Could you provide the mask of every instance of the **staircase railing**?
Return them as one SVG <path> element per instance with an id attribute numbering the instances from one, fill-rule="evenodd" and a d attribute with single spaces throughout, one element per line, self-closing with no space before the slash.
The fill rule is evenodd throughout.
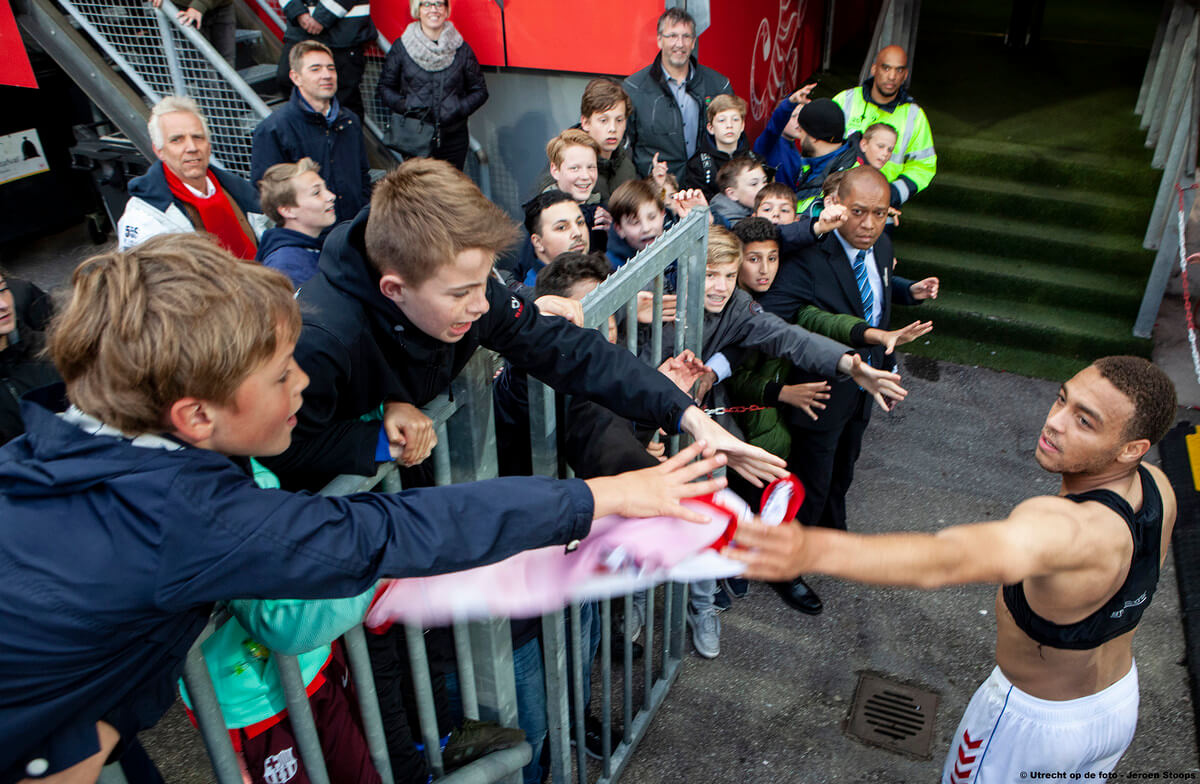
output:
<path id="1" fill-rule="evenodd" d="M 167 0 L 157 10 L 144 0 L 59 0 L 62 7 L 126 77 L 151 105 L 168 95 L 186 95 L 197 101 L 208 121 L 214 161 L 223 168 L 244 178 L 249 178 L 251 158 L 251 135 L 257 123 L 271 112 L 268 106 L 197 30 L 177 21 L 176 8 Z"/>
<path id="2" fill-rule="evenodd" d="M 1200 131 L 1200 81 L 1197 77 L 1200 36 L 1200 15 L 1191 4 L 1182 0 L 1169 0 L 1165 3 L 1135 110 L 1141 117 L 1141 127 L 1147 131 L 1146 147 L 1154 150 L 1152 165 L 1163 172 L 1143 242 L 1144 248 L 1158 250 L 1133 331 L 1137 337 L 1150 338 L 1171 272 L 1184 239 L 1179 230 L 1177 221 L 1169 219 L 1178 199 L 1176 188 L 1196 181 L 1197 135 Z M 1194 191 L 1186 188 L 1183 193 L 1185 215 L 1194 201 Z"/>

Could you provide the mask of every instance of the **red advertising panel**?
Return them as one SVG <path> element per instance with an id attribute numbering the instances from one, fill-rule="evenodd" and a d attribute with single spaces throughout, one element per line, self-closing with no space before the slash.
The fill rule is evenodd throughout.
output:
<path id="1" fill-rule="evenodd" d="M 746 135 L 752 140 L 761 131 L 777 103 L 800 86 L 799 80 L 810 76 L 819 68 L 823 22 L 823 3 L 818 0 L 744 0 L 738 3 L 711 2 L 711 25 L 699 39 L 699 60 L 730 78 L 734 92 L 750 104 Z"/>
<path id="2" fill-rule="evenodd" d="M 505 66 L 504 35 L 501 9 L 496 0 L 451 0 L 450 19 L 472 49 L 482 65 Z M 409 0 L 371 0 L 371 15 L 379 31 L 391 42 L 398 38 L 412 21 Z"/>
<path id="3" fill-rule="evenodd" d="M 654 25 L 663 8 L 662 0 L 611 0 L 601 3 L 570 2 L 566 0 L 508 0 L 505 4 L 505 26 L 508 50 L 508 65 L 516 67 L 621 75 L 628 75 L 648 65 L 658 53 Z"/>
<path id="4" fill-rule="evenodd" d="M 37 88 L 37 82 L 23 42 L 12 10 L 8 0 L 0 0 L 0 84 L 20 87 Z"/>

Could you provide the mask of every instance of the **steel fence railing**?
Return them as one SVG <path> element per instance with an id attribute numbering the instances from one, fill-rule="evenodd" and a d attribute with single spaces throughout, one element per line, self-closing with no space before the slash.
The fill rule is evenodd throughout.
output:
<path id="1" fill-rule="evenodd" d="M 1152 166 L 1164 169 L 1143 241 L 1143 247 L 1158 250 L 1149 276 L 1133 331 L 1136 337 L 1150 338 L 1180 244 L 1186 240 L 1179 234 L 1175 221 L 1169 220 L 1177 186 L 1186 184 L 1196 176 L 1197 137 L 1200 132 L 1200 72 L 1200 15 L 1191 4 L 1182 0 L 1169 0 L 1165 5 L 1138 98 L 1136 111 L 1141 115 L 1141 128 L 1147 131 L 1146 147 L 1154 149 Z M 1190 209 L 1195 191 L 1185 190 L 1185 209 Z"/>
<path id="2" fill-rule="evenodd" d="M 632 629 L 634 595 L 621 598 L 625 621 L 621 662 L 621 701 L 619 714 L 624 730 L 615 749 L 611 744 L 613 717 L 612 599 L 600 600 L 600 656 L 602 748 L 597 784 L 617 782 L 679 672 L 684 652 L 686 585 L 664 585 L 661 650 L 655 651 L 655 590 L 644 591 L 645 619 L 640 702 L 636 702 Z M 652 290 L 651 357 L 662 356 L 662 302 L 665 272 L 673 263 L 677 270 L 677 303 L 674 354 L 689 349 L 701 356 L 704 274 L 707 248 L 708 210 L 696 210 L 583 299 L 585 326 L 605 330 L 610 316 L 624 314 L 628 349 L 637 354 L 637 299 L 640 291 Z M 564 613 L 548 613 L 542 620 L 552 780 L 556 782 L 588 782 L 583 711 L 584 693 L 592 684 L 583 682 L 585 644 L 581 627 L 581 604 L 573 604 L 567 612 L 571 619 L 571 638 L 568 642 Z M 533 473 L 557 476 L 555 392 L 531 377 L 529 387 Z M 571 645 L 572 673 L 567 672 L 567 645 Z M 570 744 L 572 730 L 575 738 L 575 760 L 572 766 Z M 678 435 L 671 439 L 670 450 L 673 454 L 680 446 Z M 573 694 L 574 714 L 569 711 L 568 690 Z"/>
<path id="3" fill-rule="evenodd" d="M 152 105 L 168 95 L 186 95 L 196 100 L 208 121 L 214 161 L 227 170 L 244 178 L 250 177 L 251 135 L 258 122 L 270 112 L 266 104 L 197 30 L 179 23 L 176 18 L 177 9 L 167 0 L 157 10 L 144 0 L 60 0 L 60 4 Z"/>
<path id="4" fill-rule="evenodd" d="M 625 730 L 615 748 L 606 740 L 595 782 L 605 784 L 617 781 L 678 674 L 683 658 L 686 586 L 670 584 L 663 587 L 662 615 L 656 619 L 656 592 L 646 591 L 644 658 L 636 696 L 631 620 L 634 596 L 622 597 L 626 621 L 621 669 L 621 705 L 614 711 L 611 600 L 600 601 L 601 716 L 606 739 L 617 712 Z M 708 211 L 698 208 L 583 300 L 586 327 L 605 328 L 610 315 L 621 313 L 635 325 L 638 292 L 650 289 L 654 294 L 652 336 L 653 356 L 661 355 L 664 272 L 676 264 L 678 294 L 674 350 L 700 352 Z M 498 470 L 491 391 L 495 356 L 480 349 L 452 384 L 451 389 L 423 409 L 436 426 L 438 444 L 432 455 L 436 485 L 496 477 Z M 552 777 L 555 782 L 588 782 L 582 707 L 590 683 L 583 683 L 584 646 L 580 604 L 542 617 L 543 645 Z M 453 625 L 462 706 L 465 717 L 489 719 L 511 727 L 517 726 L 517 705 L 509 620 L 501 618 Z M 444 774 L 428 659 L 420 627 L 406 626 L 421 736 L 435 780 L 452 784 L 519 783 L 520 769 L 530 761 L 530 744 L 492 753 L 448 775 Z M 243 779 L 200 646 L 228 615 L 218 611 L 190 652 L 183 672 L 193 711 L 219 784 L 239 784 Z M 358 626 L 342 638 L 360 704 L 364 732 L 372 759 L 385 784 L 394 780 L 362 626 Z M 315 784 L 329 781 L 296 657 L 272 653 L 285 693 L 300 757 Z M 558 475 L 554 391 L 530 378 L 531 438 L 534 474 Z M 322 489 L 322 495 L 340 495 L 373 490 L 400 491 L 398 465 L 388 462 L 373 476 L 339 476 Z M 572 765 L 569 733 L 573 725 L 577 755 Z M 119 784 L 119 772 L 109 767 L 104 780 Z M 572 646 L 574 667 L 567 673 L 567 645 Z M 575 716 L 570 718 L 568 692 L 574 693 Z M 567 640 L 566 616 L 572 618 L 572 640 Z M 662 641 L 656 650 L 655 628 L 662 628 Z M 627 346 L 636 352 L 636 329 Z M 681 446 L 675 436 L 670 451 Z"/>

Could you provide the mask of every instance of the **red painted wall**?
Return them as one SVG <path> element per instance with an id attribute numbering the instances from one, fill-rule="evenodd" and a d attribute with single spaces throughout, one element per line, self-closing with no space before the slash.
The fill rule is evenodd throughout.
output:
<path id="1" fill-rule="evenodd" d="M 625 76 L 646 66 L 658 55 L 654 27 L 662 8 L 662 0 L 610 0 L 605 3 L 577 3 L 570 0 L 506 0 L 503 15 L 495 0 L 451 0 L 451 18 L 484 65 Z M 751 138 L 761 130 L 775 105 L 819 67 L 824 19 L 823 0 L 712 0 L 712 22 L 699 41 L 700 61 L 729 77 L 736 93 L 749 102 L 748 131 Z M 372 0 L 373 17 L 381 32 L 393 41 L 411 21 L 407 0 Z M 869 3 L 874 0 L 847 0 L 851 5 Z M 856 16 L 850 12 L 843 23 Z"/>

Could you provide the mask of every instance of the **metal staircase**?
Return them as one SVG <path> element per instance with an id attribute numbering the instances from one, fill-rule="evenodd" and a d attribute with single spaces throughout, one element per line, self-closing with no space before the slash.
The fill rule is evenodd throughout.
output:
<path id="1" fill-rule="evenodd" d="M 149 160 L 155 159 L 145 125 L 150 106 L 167 95 L 186 95 L 197 101 L 209 122 L 214 162 L 241 177 L 250 176 L 251 133 L 276 103 L 285 100 L 274 83 L 280 47 L 274 31 L 239 1 L 238 63 L 249 62 L 239 69 L 226 62 L 196 29 L 179 24 L 171 0 L 156 9 L 145 0 L 14 0 L 14 10 L 21 29 L 48 52 L 133 145 Z M 382 169 L 394 165 L 397 157 L 380 142 L 388 116 L 373 98 L 383 55 L 377 52 L 361 87 L 372 117 L 364 118 L 372 165 Z M 271 12 L 282 23 L 277 5 Z"/>

